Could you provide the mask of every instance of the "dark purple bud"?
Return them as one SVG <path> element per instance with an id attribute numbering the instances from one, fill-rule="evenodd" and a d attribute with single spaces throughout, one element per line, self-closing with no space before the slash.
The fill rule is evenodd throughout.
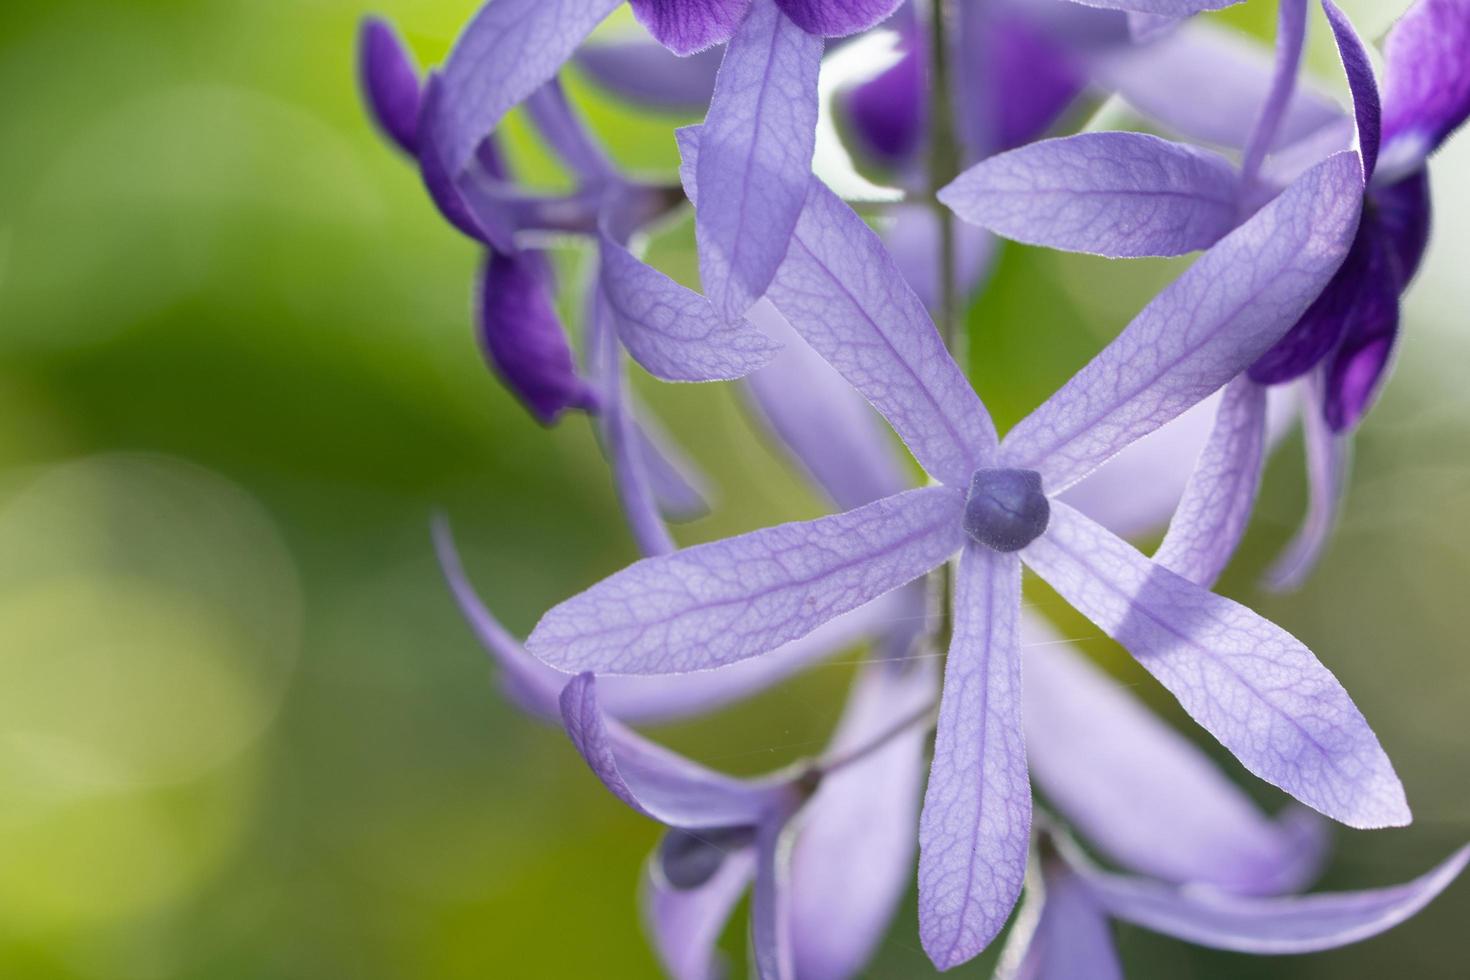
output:
<path id="1" fill-rule="evenodd" d="M 1355 426 L 1366 412 L 1379 388 L 1394 349 L 1399 327 L 1399 309 L 1400 281 L 1397 274 L 1398 264 L 1389 239 L 1380 235 L 1373 250 L 1362 288 L 1348 318 L 1342 342 L 1328 363 L 1323 409 L 1325 420 L 1333 431 L 1340 432 Z"/>
<path id="2" fill-rule="evenodd" d="M 1262 385 L 1280 384 L 1300 377 L 1321 361 L 1340 343 L 1353 310 L 1359 301 L 1369 275 L 1378 235 L 1373 221 L 1365 214 L 1349 252 L 1338 271 L 1293 327 L 1247 370 L 1250 379 Z"/>
<path id="3" fill-rule="evenodd" d="M 411 55 L 394 30 L 385 20 L 369 16 L 362 21 L 358 45 L 359 78 L 364 100 L 373 119 L 386 135 L 411 156 L 417 156 L 417 132 L 421 93 L 418 69 Z"/>
<path id="4" fill-rule="evenodd" d="M 1398 265 L 1398 276 L 1402 290 L 1416 273 L 1426 248 L 1431 226 L 1431 202 L 1427 169 L 1421 168 L 1389 186 L 1371 188 L 1368 200 L 1382 233 L 1389 241 Z"/>
<path id="5" fill-rule="evenodd" d="M 973 157 L 984 157 L 1018 147 L 1041 137 L 1076 99 L 1088 81 L 1071 50 L 1058 41 L 1056 33 L 1039 27 L 1036 21 L 1023 14 L 991 9 L 995 5 L 972 4 L 960 6 L 960 46 L 966 55 L 955 63 L 955 112 L 960 135 Z"/>
<path id="6" fill-rule="evenodd" d="M 480 342 L 488 362 L 509 388 L 542 424 L 550 424 L 567 408 L 595 409 L 597 403 L 594 391 L 576 374 L 573 357 L 551 299 L 551 275 L 543 257 L 534 252 L 522 252 L 510 255 L 492 252 L 482 269 L 477 298 L 477 320 Z"/>
<path id="7" fill-rule="evenodd" d="M 920 151 L 925 129 L 925 99 L 922 63 L 916 52 L 912 30 L 904 30 L 901 45 L 902 57 L 896 64 L 870 80 L 854 87 L 839 97 L 838 108 L 859 153 L 886 167 L 895 167 L 911 160 Z"/>
<path id="8" fill-rule="evenodd" d="M 975 540 L 999 552 L 1014 552 L 1026 547 L 1046 530 L 1050 516 L 1049 502 L 1042 489 L 1041 475 L 1035 471 L 1018 469 L 979 469 L 973 475 L 963 517 L 965 532 Z"/>
<path id="9" fill-rule="evenodd" d="M 702 829 L 695 831 L 673 828 L 667 831 L 660 841 L 657 851 L 658 866 L 668 884 L 678 890 L 692 890 L 705 884 L 717 873 L 729 851 L 749 845 L 754 839 L 753 827 L 727 827 Z"/>

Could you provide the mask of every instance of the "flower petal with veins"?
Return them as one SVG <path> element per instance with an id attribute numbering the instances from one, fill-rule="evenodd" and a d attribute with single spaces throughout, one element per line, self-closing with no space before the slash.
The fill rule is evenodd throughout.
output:
<path id="1" fill-rule="evenodd" d="M 1365 828 L 1405 825 L 1411 820 L 1402 785 L 1372 730 L 1335 677 L 1294 637 L 1239 604 L 1208 592 L 1147 559 L 1130 545 L 1061 503 L 1054 501 L 1051 528 L 1021 554 L 1025 561 L 1071 604 L 1122 645 L 1176 696 L 1185 710 L 1254 773 L 1322 813 L 1351 826 Z"/>

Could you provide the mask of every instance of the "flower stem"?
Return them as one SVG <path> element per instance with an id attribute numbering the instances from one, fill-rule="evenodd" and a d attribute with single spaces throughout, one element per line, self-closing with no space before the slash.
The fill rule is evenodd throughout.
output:
<path id="1" fill-rule="evenodd" d="M 943 341 L 962 371 L 968 375 L 967 335 L 964 304 L 955 270 L 954 215 L 937 198 L 937 192 L 959 174 L 960 154 L 954 126 L 950 57 L 952 53 L 950 38 L 955 16 L 952 0 L 930 0 L 928 11 L 929 90 L 932 94 L 928 115 L 929 138 L 927 203 L 935 215 L 939 244 L 939 291 L 934 312 Z M 953 562 L 946 562 L 932 574 L 938 621 L 934 642 L 941 653 L 947 650 L 952 632 Z"/>

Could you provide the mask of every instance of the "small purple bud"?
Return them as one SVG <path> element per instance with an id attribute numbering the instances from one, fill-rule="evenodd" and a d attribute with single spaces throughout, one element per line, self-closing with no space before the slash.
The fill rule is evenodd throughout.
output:
<path id="1" fill-rule="evenodd" d="M 701 887 L 717 873 L 730 850 L 749 845 L 754 837 L 754 828 L 740 826 L 734 827 L 701 829 L 697 831 L 670 828 L 661 839 L 657 851 L 658 866 L 665 880 L 675 889 L 690 890 Z"/>
<path id="2" fill-rule="evenodd" d="M 550 297 L 550 272 L 539 253 L 523 252 L 510 255 L 492 252 L 483 268 L 478 290 L 477 317 L 480 344 L 491 366 L 510 389 L 542 424 L 551 424 L 567 408 L 593 410 L 598 406 L 594 391 L 577 375 L 571 351 Z"/>
<path id="3" fill-rule="evenodd" d="M 964 530 L 972 539 L 999 552 L 1014 552 L 1026 547 L 1046 530 L 1050 516 L 1049 502 L 1042 489 L 1041 475 L 1036 471 L 1019 469 L 979 469 L 973 475 L 963 517 Z"/>
<path id="4" fill-rule="evenodd" d="M 419 74 L 414 60 L 391 26 L 381 18 L 369 17 L 362 20 L 358 46 L 359 76 L 363 97 L 374 120 L 387 136 L 412 157 L 418 155 L 417 131 L 421 94 Z"/>

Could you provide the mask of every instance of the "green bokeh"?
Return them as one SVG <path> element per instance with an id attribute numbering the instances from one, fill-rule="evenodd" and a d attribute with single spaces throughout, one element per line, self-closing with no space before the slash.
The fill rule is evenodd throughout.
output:
<path id="1" fill-rule="evenodd" d="M 384 149 L 359 113 L 351 42 L 362 6 L 347 0 L 13 0 L 0 6 L 0 976 L 28 978 L 326 978 L 643 977 L 655 974 L 633 904 L 638 866 L 657 833 L 599 789 L 558 733 L 524 720 L 496 695 L 487 665 L 446 597 L 428 544 L 427 519 L 438 508 L 452 516 L 475 581 L 511 629 L 526 631 L 545 607 L 635 557 L 590 430 L 579 418 L 545 432 L 484 371 L 466 320 L 474 250 L 435 218 L 411 170 Z M 1410 332 L 1395 385 L 1361 437 L 1351 512 L 1321 574 L 1298 596 L 1268 597 L 1252 585 L 1303 506 L 1296 444 L 1277 455 L 1249 541 L 1223 586 L 1311 642 L 1354 693 L 1401 769 L 1419 820 L 1407 831 L 1340 834 L 1329 887 L 1370 886 L 1415 875 L 1470 835 L 1470 667 L 1466 666 L 1470 419 L 1453 365 L 1463 364 L 1467 198 L 1443 175 L 1466 170 L 1464 147 L 1451 147 L 1438 174 L 1440 241 L 1409 305 Z M 1173 271 L 1166 262 L 1124 265 L 1008 247 L 971 319 L 974 378 L 1003 426 L 1012 423 L 1096 351 Z M 749 429 L 729 386 L 643 386 L 643 394 L 720 489 L 716 515 L 678 530 L 686 542 L 819 513 L 820 504 Z M 1460 885 L 1413 923 L 1350 951 L 1275 961 L 1206 953 L 1125 928 L 1119 940 L 1138 977 L 1458 977 L 1466 974 L 1460 925 L 1470 913 L 1470 886 Z M 849 666 L 822 667 L 742 707 L 666 732 L 678 747 L 737 772 L 760 772 L 818 747 L 836 716 Z M 576 88 L 620 163 L 670 175 L 673 119 L 639 119 Z M 382 3 L 426 61 L 441 58 L 472 2 Z M 870 975 L 924 976 L 910 902 Z M 1153 684 L 1075 617 L 1061 624 L 1173 719 L 1184 720 Z M 657 262 L 688 281 L 694 274 L 687 223 L 653 245 Z M 512 155 L 523 173 L 552 186 L 560 177 L 516 121 Z M 1237 26 L 1269 31 L 1270 6 L 1258 0 L 1227 15 Z M 1311 64 L 1330 73 L 1332 52 L 1317 44 Z M 988 960 L 953 975 L 989 976 Z"/>

